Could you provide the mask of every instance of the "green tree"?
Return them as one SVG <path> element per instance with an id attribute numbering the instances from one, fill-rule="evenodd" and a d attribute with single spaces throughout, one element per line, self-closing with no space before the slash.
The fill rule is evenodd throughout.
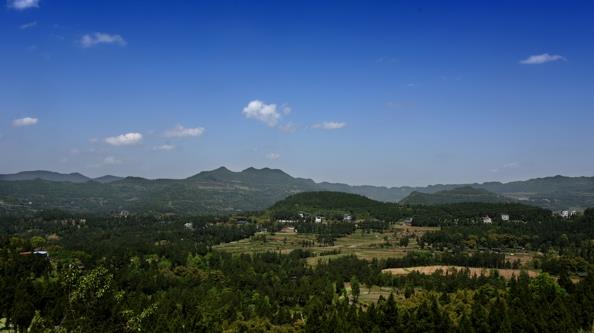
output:
<path id="1" fill-rule="evenodd" d="M 358 279 L 356 276 L 352 276 L 351 281 L 350 279 L 351 287 L 351 293 L 353 298 L 353 302 L 356 303 L 357 303 L 360 295 L 360 284 Z"/>

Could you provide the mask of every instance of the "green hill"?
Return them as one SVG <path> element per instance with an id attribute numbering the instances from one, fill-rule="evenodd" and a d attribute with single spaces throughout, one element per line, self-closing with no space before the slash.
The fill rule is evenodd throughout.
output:
<path id="1" fill-rule="evenodd" d="M 316 210 L 362 210 L 369 209 L 385 204 L 360 195 L 341 192 L 321 191 L 315 192 L 306 192 L 292 195 L 274 204 L 270 209 L 273 211 L 299 211 L 303 210 L 307 211 Z"/>
<path id="2" fill-rule="evenodd" d="M 292 195 L 276 203 L 268 209 L 269 213 L 274 217 L 278 219 L 292 219 L 303 213 L 310 215 L 320 215 L 335 219 L 341 219 L 345 215 L 354 215 L 358 218 L 374 218 L 391 221 L 395 221 L 405 216 L 407 208 L 395 203 L 389 203 L 373 200 L 361 195 L 341 192 L 323 191 L 316 191 L 312 192 L 305 192 Z"/>
<path id="3" fill-rule="evenodd" d="M 488 191 L 484 189 L 479 189 L 468 186 L 447 190 L 445 190 L 433 193 L 426 193 L 415 191 L 401 201 L 399 203 L 413 205 L 436 205 L 469 202 L 492 203 L 508 203 L 515 202 L 515 200 Z"/>

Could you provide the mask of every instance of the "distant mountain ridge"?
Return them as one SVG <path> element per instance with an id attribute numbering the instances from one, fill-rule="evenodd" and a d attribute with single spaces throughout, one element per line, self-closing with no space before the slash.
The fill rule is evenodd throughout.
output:
<path id="1" fill-rule="evenodd" d="M 61 182 L 84 183 L 90 181 L 97 181 L 103 183 L 108 183 L 122 179 L 122 177 L 107 175 L 96 178 L 91 178 L 76 172 L 67 174 L 43 170 L 37 170 L 33 171 L 24 171 L 13 174 L 0 174 L 0 181 L 21 181 L 34 180 L 38 179 L 43 180 L 57 182 Z"/>
<path id="2" fill-rule="evenodd" d="M 463 184 L 433 185 L 425 187 L 409 187 L 353 186 L 339 183 L 315 182 L 311 179 L 295 178 L 281 170 L 266 168 L 261 169 L 249 168 L 237 172 L 222 167 L 209 171 L 203 171 L 185 179 L 148 179 L 137 177 L 127 177 L 105 176 L 93 179 L 77 173 L 63 174 L 47 171 L 32 171 L 0 176 L 0 212 L 29 211 L 51 208 L 57 208 L 78 212 L 108 213 L 126 210 L 133 212 L 169 212 L 183 214 L 217 214 L 268 208 L 276 202 L 296 193 L 314 191 L 330 191 L 357 194 L 379 201 L 398 202 L 415 192 L 428 194 L 465 187 L 491 192 L 502 200 L 513 200 L 554 210 L 594 207 L 594 177 L 574 177 L 554 176 L 507 183 L 493 182 L 478 184 Z M 443 192 L 437 197 L 449 196 L 458 200 L 476 200 L 482 196 L 477 193 L 454 193 Z M 403 203 L 412 203 L 408 198 Z"/>
<path id="3" fill-rule="evenodd" d="M 56 172 L 41 170 L 37 170 L 35 171 L 25 171 L 14 174 L 4 174 L 0 175 L 0 181 L 18 181 L 40 179 L 51 181 L 60 182 L 66 182 L 81 183 L 89 181 L 91 179 L 79 173 L 75 173 L 65 174 Z"/>
<path id="4" fill-rule="evenodd" d="M 435 205 L 470 202 L 493 203 L 512 203 L 520 201 L 491 192 L 481 188 L 476 188 L 469 186 L 464 186 L 448 190 L 444 190 L 433 193 L 427 193 L 414 191 L 399 202 L 403 204 L 416 205 Z"/>

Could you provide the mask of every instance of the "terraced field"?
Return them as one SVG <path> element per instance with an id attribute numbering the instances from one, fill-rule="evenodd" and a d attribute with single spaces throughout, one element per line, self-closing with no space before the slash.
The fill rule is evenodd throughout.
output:
<path id="1" fill-rule="evenodd" d="M 233 253 L 254 253 L 272 251 L 283 253 L 288 253 L 296 249 L 303 249 L 310 250 L 315 256 L 308 258 L 308 263 L 315 265 L 319 262 L 345 255 L 353 254 L 360 258 L 370 260 L 374 258 L 404 257 L 409 250 L 420 250 L 413 236 L 407 247 L 397 246 L 398 240 L 404 234 L 411 236 L 421 235 L 425 232 L 438 229 L 437 228 L 415 227 L 396 225 L 394 227 L 383 232 L 377 232 L 365 233 L 359 230 L 352 234 L 337 239 L 333 246 L 318 246 L 315 235 L 309 234 L 301 234 L 294 232 L 278 232 L 273 234 L 266 232 L 259 233 L 253 238 L 223 244 L 215 246 L 216 249 Z M 315 246 L 304 246 L 308 241 Z"/>
<path id="2" fill-rule="evenodd" d="M 506 279 L 510 279 L 514 276 L 519 277 L 521 270 L 517 269 L 498 269 L 475 267 L 449 266 L 447 265 L 433 265 L 429 266 L 421 266 L 401 268 L 394 268 L 384 269 L 383 272 L 389 273 L 395 275 L 406 275 L 413 272 L 417 272 L 430 275 L 439 270 L 445 272 L 453 270 L 457 271 L 466 269 L 470 270 L 470 275 L 481 275 L 479 274 L 489 275 L 491 271 L 495 270 L 498 271 L 499 275 Z M 526 271 L 530 277 L 535 277 L 540 273 L 535 270 L 526 270 Z"/>

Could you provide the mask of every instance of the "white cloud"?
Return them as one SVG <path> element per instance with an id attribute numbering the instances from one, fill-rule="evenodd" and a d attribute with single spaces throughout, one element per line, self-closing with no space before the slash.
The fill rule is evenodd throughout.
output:
<path id="1" fill-rule="evenodd" d="M 23 30 L 26 29 L 32 28 L 36 26 L 37 24 L 37 22 L 35 21 L 31 21 L 33 22 L 29 22 L 21 25 L 20 26 L 19 28 Z"/>
<path id="2" fill-rule="evenodd" d="M 31 8 L 38 8 L 40 0 L 7 0 L 7 7 L 12 9 L 19 10 L 25 10 Z"/>
<path id="3" fill-rule="evenodd" d="M 253 100 L 243 109 L 242 114 L 247 118 L 251 119 L 255 119 L 265 123 L 270 127 L 275 127 L 281 117 L 281 114 L 277 110 L 276 104 L 266 104 L 259 100 Z"/>
<path id="4" fill-rule="evenodd" d="M 318 123 L 313 125 L 312 128 L 327 130 L 334 130 L 343 128 L 347 125 L 346 124 L 345 122 L 321 122 L 323 123 Z"/>
<path id="5" fill-rule="evenodd" d="M 266 158 L 270 160 L 278 160 L 280 158 L 280 154 L 276 153 L 269 153 L 265 155 Z"/>
<path id="6" fill-rule="evenodd" d="M 114 165 L 119 164 L 123 161 L 119 160 L 113 156 L 108 156 L 104 158 L 103 163 L 105 165 Z"/>
<path id="7" fill-rule="evenodd" d="M 560 61 L 564 61 L 568 60 L 564 57 L 560 55 L 553 55 L 546 53 L 538 55 L 532 55 L 525 59 L 520 61 L 520 64 L 527 64 L 531 65 L 538 64 L 542 64 L 550 62 Z"/>
<path id="8" fill-rule="evenodd" d="M 181 125 L 177 125 L 176 127 L 172 129 L 165 132 L 165 136 L 168 137 L 178 137 L 176 138 L 185 137 L 198 137 L 202 135 L 204 133 L 205 129 L 201 127 L 191 128 L 186 128 Z"/>
<path id="9" fill-rule="evenodd" d="M 518 162 L 510 162 L 505 164 L 504 164 L 500 167 L 493 168 L 489 170 L 490 172 L 495 173 L 501 172 L 505 172 L 506 169 L 515 169 L 521 166 L 520 165 Z"/>
<path id="10" fill-rule="evenodd" d="M 175 145 L 168 144 L 165 144 L 161 145 L 153 147 L 153 150 L 158 151 L 170 151 L 175 149 L 176 148 Z"/>
<path id="11" fill-rule="evenodd" d="M 131 145 L 140 143 L 142 140 L 143 136 L 142 134 L 133 132 L 134 133 L 128 133 L 117 136 L 105 138 L 105 142 L 111 145 L 117 146 L 126 145 Z"/>
<path id="12" fill-rule="evenodd" d="M 12 124 L 14 127 L 18 127 L 29 126 L 34 125 L 38 123 L 38 118 L 26 117 L 25 118 L 15 119 Z"/>
<path id="13" fill-rule="evenodd" d="M 124 46 L 128 43 L 118 34 L 113 34 L 101 33 L 97 32 L 92 34 L 86 34 L 80 39 L 80 43 L 84 48 L 88 48 L 93 47 L 99 44 L 113 44 L 121 46 Z"/>

